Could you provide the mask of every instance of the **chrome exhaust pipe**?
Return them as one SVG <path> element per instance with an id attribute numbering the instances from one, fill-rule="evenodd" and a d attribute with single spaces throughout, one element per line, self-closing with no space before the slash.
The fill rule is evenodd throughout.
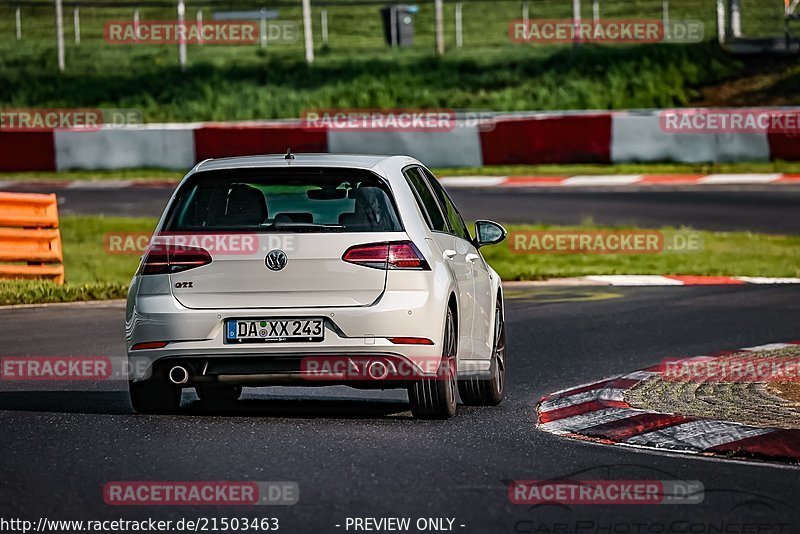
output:
<path id="1" fill-rule="evenodd" d="M 380 361 L 372 361 L 367 368 L 367 371 L 370 378 L 374 380 L 383 380 L 388 376 L 389 372 L 389 368 L 384 362 Z"/>
<path id="2" fill-rule="evenodd" d="M 183 366 L 177 365 L 170 370 L 168 375 L 171 382 L 176 385 L 182 385 L 187 383 L 189 379 L 189 373 L 187 369 Z"/>

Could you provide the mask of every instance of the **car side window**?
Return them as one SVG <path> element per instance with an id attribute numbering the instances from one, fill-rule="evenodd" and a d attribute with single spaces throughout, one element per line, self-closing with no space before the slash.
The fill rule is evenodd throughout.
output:
<path id="1" fill-rule="evenodd" d="M 460 214 L 449 196 L 436 178 L 426 170 L 423 170 L 444 212 L 449 224 L 452 229 L 452 233 L 468 241 L 472 240 L 468 230 Z"/>
<path id="2" fill-rule="evenodd" d="M 430 230 L 448 232 L 447 224 L 435 197 L 427 185 L 418 168 L 414 167 L 403 171 L 421 210 L 426 217 Z"/>

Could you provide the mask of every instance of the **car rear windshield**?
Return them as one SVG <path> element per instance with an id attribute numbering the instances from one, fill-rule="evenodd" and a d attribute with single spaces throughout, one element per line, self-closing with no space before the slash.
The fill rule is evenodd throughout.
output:
<path id="1" fill-rule="evenodd" d="M 296 232 L 393 232 L 403 230 L 388 186 L 372 172 L 354 169 L 300 168 L 288 170 L 255 169 L 200 172 L 192 176 L 181 188 L 165 225 L 165 231 L 209 231 Z"/>

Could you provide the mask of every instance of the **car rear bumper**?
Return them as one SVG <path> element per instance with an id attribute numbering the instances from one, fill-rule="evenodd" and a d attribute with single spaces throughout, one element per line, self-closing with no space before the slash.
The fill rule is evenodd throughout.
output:
<path id="1" fill-rule="evenodd" d="M 401 355 L 383 352 L 358 353 L 325 355 L 296 353 L 264 355 L 256 353 L 233 356 L 186 355 L 177 357 L 171 356 L 160 358 L 150 364 L 144 378 L 149 378 L 153 375 L 165 380 L 171 379 L 173 369 L 180 382 L 174 382 L 183 387 L 213 384 L 259 387 L 279 385 L 296 386 L 319 386 L 342 385 L 365 389 L 381 389 L 404 388 L 420 378 L 446 377 L 446 369 L 431 361 L 426 363 L 430 368 L 420 368 L 418 364 Z"/>
<path id="2" fill-rule="evenodd" d="M 198 310 L 185 308 L 171 295 L 138 295 L 127 319 L 126 334 L 131 380 L 144 379 L 155 362 L 180 359 L 217 362 L 254 359 L 268 362 L 289 356 L 302 358 L 349 356 L 360 357 L 373 354 L 402 358 L 426 374 L 434 373 L 441 357 L 441 340 L 447 303 L 433 292 L 425 290 L 386 292 L 373 306 L 332 308 Z M 225 341 L 225 320 L 232 318 L 304 318 L 323 317 L 325 324 L 325 340 L 320 342 L 299 342 L 230 344 Z M 426 338 L 433 344 L 397 344 L 390 341 L 392 337 Z M 131 350 L 137 343 L 168 342 L 162 349 Z"/>

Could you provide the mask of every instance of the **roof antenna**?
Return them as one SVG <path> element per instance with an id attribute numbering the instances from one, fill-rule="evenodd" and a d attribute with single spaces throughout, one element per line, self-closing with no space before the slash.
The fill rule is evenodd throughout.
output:
<path id="1" fill-rule="evenodd" d="M 284 159 L 288 160 L 292 160 L 296 159 L 295 155 L 292 153 L 291 148 L 288 148 L 285 156 Z"/>

